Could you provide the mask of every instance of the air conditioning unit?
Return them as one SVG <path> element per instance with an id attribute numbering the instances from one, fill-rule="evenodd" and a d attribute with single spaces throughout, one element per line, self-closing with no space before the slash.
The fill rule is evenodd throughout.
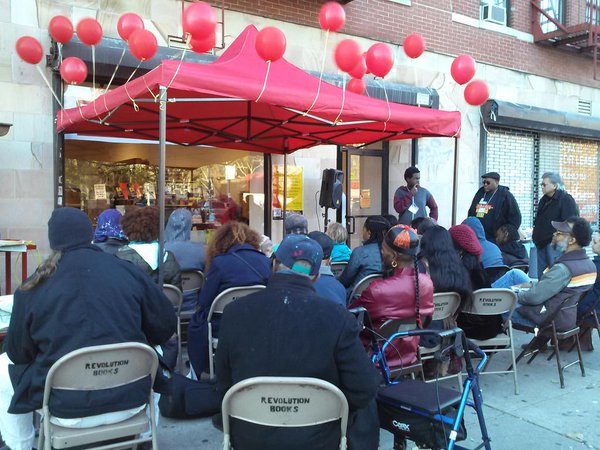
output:
<path id="1" fill-rule="evenodd" d="M 506 25 L 506 9 L 504 6 L 496 5 L 490 3 L 481 5 L 481 19 L 490 22 L 502 25 Z"/>

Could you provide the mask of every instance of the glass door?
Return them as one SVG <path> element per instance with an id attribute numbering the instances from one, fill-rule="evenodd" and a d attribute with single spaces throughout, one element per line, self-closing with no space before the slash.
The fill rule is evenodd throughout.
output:
<path id="1" fill-rule="evenodd" d="M 389 149 L 386 141 L 364 149 L 342 148 L 342 169 L 345 174 L 344 192 L 346 201 L 342 208 L 345 206 L 345 222 L 349 235 L 349 246 L 353 249 L 362 244 L 362 230 L 367 217 L 374 215 L 388 214 L 388 161 Z"/>

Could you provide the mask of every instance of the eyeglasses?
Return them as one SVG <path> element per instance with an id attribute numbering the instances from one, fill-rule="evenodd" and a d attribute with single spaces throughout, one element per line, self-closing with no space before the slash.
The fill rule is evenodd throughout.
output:
<path id="1" fill-rule="evenodd" d="M 483 184 L 486 185 L 490 185 L 491 183 L 492 182 L 485 180 L 487 181 L 483 181 Z"/>
<path id="2" fill-rule="evenodd" d="M 540 183 L 540 185 L 542 188 L 547 186 L 550 184 L 548 183 L 542 183 L 544 182 Z"/>
<path id="3" fill-rule="evenodd" d="M 558 230 L 553 233 L 555 235 L 570 235 L 573 233 L 558 231 Z"/>

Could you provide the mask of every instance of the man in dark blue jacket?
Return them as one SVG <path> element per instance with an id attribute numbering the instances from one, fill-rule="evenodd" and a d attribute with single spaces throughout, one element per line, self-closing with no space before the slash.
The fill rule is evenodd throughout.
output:
<path id="1" fill-rule="evenodd" d="M 359 328 L 356 320 L 349 312 L 335 304 L 320 297 L 315 293 L 313 282 L 318 275 L 322 257 L 321 247 L 305 235 L 289 235 L 283 240 L 276 253 L 275 272 L 263 291 L 248 296 L 227 306 L 222 317 L 216 360 L 218 390 L 223 394 L 234 384 L 251 377 L 262 376 L 314 377 L 327 381 L 339 387 L 347 398 L 351 412 L 348 433 L 349 449 L 376 450 L 378 446 L 379 430 L 374 399 L 379 379 L 358 337 Z M 231 419 L 231 433 L 233 446 L 238 450 L 305 450 L 310 449 L 331 450 L 339 448 L 339 423 L 333 422 L 312 427 L 292 428 L 267 427 Z"/>
<path id="2" fill-rule="evenodd" d="M 129 262 L 119 260 L 91 243 L 93 234 L 92 224 L 86 214 L 75 208 L 61 208 L 54 211 L 48 223 L 48 238 L 53 253 L 15 293 L 11 320 L 4 346 L 7 353 L 0 355 L 0 431 L 5 442 L 13 450 L 29 450 L 33 447 L 34 433 L 31 412 L 41 408 L 46 376 L 51 366 L 60 358 L 71 351 L 89 346 L 127 342 L 139 342 L 155 346 L 165 343 L 176 330 L 176 318 L 173 306 L 150 277 Z M 61 398 L 61 393 L 56 393 L 55 405 L 61 409 L 55 415 L 66 419 L 82 417 L 82 406 L 86 406 L 84 416 L 115 414 L 111 411 L 124 411 L 139 408 L 147 402 L 147 392 L 142 387 L 149 380 L 141 380 L 134 390 L 129 387 L 106 392 L 92 393 L 74 402 L 71 393 L 69 402 Z M 115 420 L 114 416 L 106 416 L 107 420 Z"/>
<path id="3" fill-rule="evenodd" d="M 308 234 L 309 238 L 315 240 L 321 247 L 323 251 L 323 259 L 319 271 L 319 278 L 315 281 L 314 286 L 316 293 L 320 296 L 339 304 L 345 308 L 346 306 L 346 290 L 342 284 L 336 279 L 330 268 L 331 254 L 333 249 L 334 243 L 333 239 L 323 232 L 318 231 L 314 231 Z"/>

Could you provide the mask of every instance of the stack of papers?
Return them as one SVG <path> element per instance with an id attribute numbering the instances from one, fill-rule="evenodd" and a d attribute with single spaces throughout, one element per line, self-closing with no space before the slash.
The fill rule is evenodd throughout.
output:
<path id="1" fill-rule="evenodd" d="M 21 240 L 0 239 L 0 251 L 26 252 L 27 248 L 25 241 Z"/>

